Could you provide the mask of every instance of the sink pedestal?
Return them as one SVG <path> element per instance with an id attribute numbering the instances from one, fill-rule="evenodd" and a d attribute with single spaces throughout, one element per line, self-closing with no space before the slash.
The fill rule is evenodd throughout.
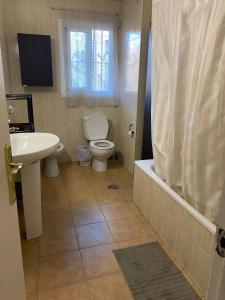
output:
<path id="1" fill-rule="evenodd" d="M 27 239 L 30 239 L 38 237 L 42 234 L 42 225 L 41 202 L 41 181 L 40 164 L 40 160 L 45 158 L 52 154 L 60 145 L 59 138 L 55 135 L 47 133 L 30 132 L 28 133 L 19 133 L 11 134 L 10 137 L 12 149 L 12 157 L 14 163 L 23 163 L 24 165 L 21 173 L 23 201 L 25 221 Z"/>
<path id="2" fill-rule="evenodd" d="M 40 165 L 40 161 L 30 164 L 25 164 L 21 172 L 22 189 L 23 201 L 24 212 L 26 232 L 26 236 L 28 240 L 38 237 L 42 234 L 42 224 L 41 201 L 41 180 Z"/>

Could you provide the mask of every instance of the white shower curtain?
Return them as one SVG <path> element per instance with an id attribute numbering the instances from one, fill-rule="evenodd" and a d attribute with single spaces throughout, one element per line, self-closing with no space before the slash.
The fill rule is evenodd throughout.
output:
<path id="1" fill-rule="evenodd" d="M 218 204 L 222 191 L 225 179 L 225 0 L 154 0 L 152 5 L 153 13 L 152 21 L 153 53 L 152 97 L 153 105 L 152 113 L 153 147 L 156 172 L 163 179 L 188 202 L 211 221 L 215 222 L 218 211 Z"/>

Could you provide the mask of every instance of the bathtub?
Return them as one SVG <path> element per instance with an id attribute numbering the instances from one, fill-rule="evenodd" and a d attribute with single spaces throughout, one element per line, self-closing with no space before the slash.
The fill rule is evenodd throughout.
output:
<path id="1" fill-rule="evenodd" d="M 182 269 L 203 296 L 205 296 L 207 291 L 211 267 L 212 258 L 214 247 L 216 231 L 216 226 L 205 217 L 197 211 L 179 195 L 168 186 L 154 171 L 154 160 L 143 160 L 135 162 L 134 178 L 133 199 L 136 205 L 141 211 L 144 216 L 151 225 L 167 248 L 175 258 Z"/>

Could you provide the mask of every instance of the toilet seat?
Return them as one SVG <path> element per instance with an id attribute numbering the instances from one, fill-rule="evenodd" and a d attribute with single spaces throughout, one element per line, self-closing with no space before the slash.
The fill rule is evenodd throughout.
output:
<path id="1" fill-rule="evenodd" d="M 89 141 L 90 147 L 90 151 L 93 157 L 92 162 L 92 168 L 99 172 L 103 172 L 107 170 L 107 161 L 113 153 L 115 148 L 115 144 L 113 142 L 106 140 L 109 133 L 109 121 L 106 116 L 102 113 L 98 112 L 94 112 L 89 115 L 84 117 L 83 118 L 83 125 L 84 135 L 87 141 Z"/>
<path id="2" fill-rule="evenodd" d="M 107 150 L 111 149 L 115 147 L 115 144 L 113 142 L 106 140 L 96 140 L 94 141 L 90 141 L 90 146 L 96 149 L 101 150 Z"/>

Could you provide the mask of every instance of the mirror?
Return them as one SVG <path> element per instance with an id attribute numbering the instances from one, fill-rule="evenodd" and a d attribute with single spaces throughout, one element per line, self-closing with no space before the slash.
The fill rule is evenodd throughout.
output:
<path id="1" fill-rule="evenodd" d="M 8 119 L 9 124 L 24 123 L 29 123 L 28 112 L 27 104 L 27 100 L 26 99 L 18 101 L 19 100 L 9 100 L 7 101 Z"/>
<path id="2" fill-rule="evenodd" d="M 30 94 L 7 94 L 6 97 L 7 102 L 8 118 L 9 127 L 10 133 L 27 132 L 34 132 L 34 119 L 33 114 L 32 95 Z"/>

